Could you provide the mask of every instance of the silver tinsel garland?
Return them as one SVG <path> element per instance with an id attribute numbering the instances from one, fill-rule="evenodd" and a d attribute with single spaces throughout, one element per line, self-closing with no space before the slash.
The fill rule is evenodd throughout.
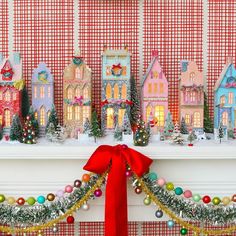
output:
<path id="1" fill-rule="evenodd" d="M 89 182 L 83 185 L 79 188 L 74 189 L 73 193 L 69 194 L 57 199 L 52 202 L 46 202 L 43 204 L 37 204 L 33 206 L 29 206 L 27 205 L 23 206 L 4 204 L 0 204 L 0 225 L 14 225 L 14 227 L 26 227 L 40 225 L 47 222 L 57 218 L 62 215 L 68 210 L 86 194 L 95 184 L 100 176 L 98 175 L 92 175 Z M 91 195 L 91 198 L 94 198 L 94 195 Z"/>
<path id="2" fill-rule="evenodd" d="M 195 202 L 192 200 L 176 195 L 173 191 L 171 192 L 157 185 L 156 181 L 152 181 L 147 173 L 142 179 L 145 183 L 149 189 L 162 204 L 167 207 L 179 217 L 189 221 L 194 221 L 211 224 L 212 225 L 224 225 L 235 224 L 236 220 L 236 205 L 234 204 L 228 206 L 218 205 L 219 206 L 209 204 L 209 205 L 204 204 Z M 138 180 L 134 179 L 134 184 L 136 180 Z"/>

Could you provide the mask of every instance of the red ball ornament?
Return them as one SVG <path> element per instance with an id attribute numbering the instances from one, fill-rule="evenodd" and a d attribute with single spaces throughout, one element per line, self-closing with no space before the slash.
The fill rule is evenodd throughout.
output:
<path id="1" fill-rule="evenodd" d="M 25 203 L 25 199 L 23 198 L 18 198 L 18 200 L 16 201 L 18 205 L 24 205 Z"/>
<path id="2" fill-rule="evenodd" d="M 211 198 L 210 197 L 206 195 L 206 196 L 203 197 L 202 200 L 205 204 L 207 204 L 211 202 Z"/>
<path id="3" fill-rule="evenodd" d="M 236 202 L 236 194 L 233 195 L 231 200 L 234 202 Z"/>
<path id="4" fill-rule="evenodd" d="M 135 188 L 135 193 L 137 194 L 141 194 L 142 192 L 142 188 L 139 186 Z"/>
<path id="5" fill-rule="evenodd" d="M 130 170 L 126 170 L 126 177 L 129 177 L 127 178 L 132 177 L 132 171 Z"/>
<path id="6" fill-rule="evenodd" d="M 73 224 L 75 219 L 74 218 L 73 216 L 68 216 L 67 219 L 67 223 L 69 224 Z"/>

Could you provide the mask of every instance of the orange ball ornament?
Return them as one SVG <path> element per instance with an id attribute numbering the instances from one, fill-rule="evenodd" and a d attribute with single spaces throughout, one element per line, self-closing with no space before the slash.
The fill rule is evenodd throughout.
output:
<path id="1" fill-rule="evenodd" d="M 236 194 L 233 195 L 231 200 L 234 202 L 236 202 Z"/>
<path id="2" fill-rule="evenodd" d="M 16 202 L 17 202 L 18 205 L 24 205 L 25 203 L 25 199 L 23 198 L 18 198 Z"/>
<path id="3" fill-rule="evenodd" d="M 55 195 L 51 193 L 50 192 L 47 196 L 47 200 L 49 201 L 53 201 L 55 199 Z"/>
<path id="4" fill-rule="evenodd" d="M 84 174 L 82 177 L 82 181 L 86 183 L 89 182 L 90 178 L 90 175 L 88 174 Z"/>

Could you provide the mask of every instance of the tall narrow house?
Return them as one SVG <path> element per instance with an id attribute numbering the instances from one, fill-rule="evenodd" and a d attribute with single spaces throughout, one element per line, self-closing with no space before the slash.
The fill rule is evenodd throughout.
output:
<path id="1" fill-rule="evenodd" d="M 40 134 L 42 137 L 45 133 L 45 128 L 47 124 L 49 115 L 54 102 L 54 81 L 51 72 L 44 63 L 40 63 L 37 68 L 33 71 L 32 80 L 32 105 L 35 111 L 35 117 L 38 121 Z"/>
<path id="2" fill-rule="evenodd" d="M 83 125 L 87 119 L 85 118 L 91 119 L 91 81 L 92 75 L 91 70 L 85 62 L 83 58 L 78 54 L 73 57 L 73 58 L 70 64 L 66 67 L 64 71 L 63 82 L 63 99 L 64 97 L 63 106 L 63 121 L 69 132 L 71 132 L 71 137 L 74 132 L 74 137 L 79 132 L 83 132 Z"/>
<path id="3" fill-rule="evenodd" d="M 2 54 L 0 54 L 0 123 L 7 134 L 11 125 L 14 114 L 21 116 L 21 109 L 22 101 L 21 103 L 22 90 L 24 86 L 24 82 L 22 79 L 22 62 L 19 53 L 14 53 L 8 58 L 4 58 Z"/>
<path id="4" fill-rule="evenodd" d="M 154 125 L 158 128 L 163 128 L 164 126 L 165 119 L 167 115 L 168 109 L 168 82 L 164 74 L 161 66 L 158 59 L 158 51 L 152 51 L 152 59 L 147 70 L 142 82 L 141 86 L 142 92 L 142 116 L 146 123 L 147 122 L 154 119 Z"/>
<path id="5" fill-rule="evenodd" d="M 102 55 L 102 95 L 101 93 L 102 101 L 102 106 L 101 117 L 102 127 L 107 131 L 114 131 L 116 125 L 121 126 L 123 122 L 124 116 L 127 111 L 129 116 L 130 108 L 130 98 L 131 100 L 130 91 L 131 67 L 131 55 L 127 48 L 120 50 L 108 50 L 105 46 Z"/>
<path id="6" fill-rule="evenodd" d="M 180 113 L 179 118 L 181 122 L 182 117 L 184 118 L 187 126 L 192 129 L 199 130 L 203 130 L 204 108 L 204 95 L 203 76 L 202 72 L 200 72 L 196 63 L 192 61 L 188 61 L 184 60 L 185 61 L 181 61 L 181 73 L 179 79 L 180 88 L 179 91 L 180 92 L 179 101 L 180 102 L 179 109 Z"/>

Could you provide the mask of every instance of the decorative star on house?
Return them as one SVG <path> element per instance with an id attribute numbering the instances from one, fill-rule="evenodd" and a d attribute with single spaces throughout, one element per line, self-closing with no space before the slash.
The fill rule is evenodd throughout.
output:
<path id="1" fill-rule="evenodd" d="M 6 62 L 1 70 L 2 79 L 7 81 L 11 81 L 14 73 L 10 63 L 11 62 L 7 61 Z"/>

